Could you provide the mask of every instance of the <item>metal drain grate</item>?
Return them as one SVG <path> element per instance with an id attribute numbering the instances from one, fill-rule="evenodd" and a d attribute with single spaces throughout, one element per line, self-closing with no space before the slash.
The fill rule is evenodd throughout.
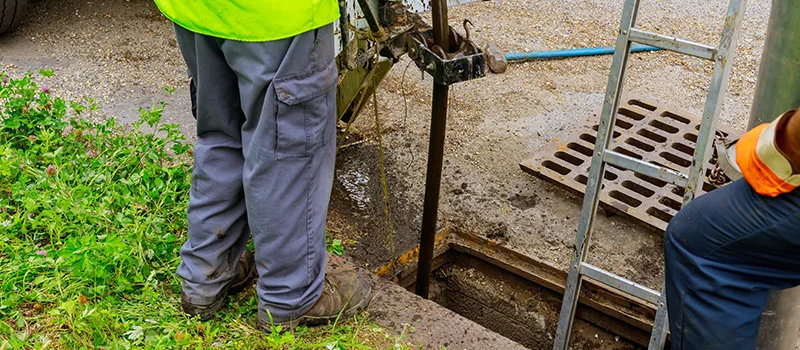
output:
<path id="1" fill-rule="evenodd" d="M 700 124 L 697 118 L 682 110 L 665 106 L 642 96 L 626 94 L 621 101 L 610 149 L 628 156 L 666 167 L 688 174 Z M 656 229 L 665 230 L 668 223 L 681 207 L 684 189 L 650 177 L 608 165 L 600 200 L 603 207 L 626 214 Z M 599 112 L 592 114 L 573 134 L 538 149 L 531 158 L 523 161 L 520 165 L 523 170 L 536 176 L 563 186 L 576 192 L 584 193 L 598 128 Z M 707 181 L 702 185 L 701 194 L 716 189 L 716 185 Z M 727 136 L 732 132 L 720 127 L 718 131 Z M 709 162 L 706 172 L 706 178 L 713 167 Z"/>

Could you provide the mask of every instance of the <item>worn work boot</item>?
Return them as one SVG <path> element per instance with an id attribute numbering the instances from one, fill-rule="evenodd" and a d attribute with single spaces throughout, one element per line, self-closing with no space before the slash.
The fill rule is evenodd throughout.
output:
<path id="1" fill-rule="evenodd" d="M 190 303 L 187 296 L 182 291 L 181 298 L 181 304 L 184 312 L 192 316 L 199 316 L 201 321 L 206 321 L 212 318 L 215 313 L 221 309 L 225 297 L 229 295 L 234 295 L 242 291 L 252 283 L 257 277 L 255 260 L 254 255 L 249 249 L 245 249 L 237 265 L 237 275 L 229 284 L 224 287 L 211 304 L 205 305 L 199 305 Z"/>
<path id="2" fill-rule="evenodd" d="M 339 318 L 344 319 L 352 317 L 366 308 L 372 299 L 372 291 L 370 285 L 357 270 L 352 270 L 326 275 L 322 294 L 314 306 L 298 318 L 286 320 L 274 320 L 265 311 L 258 310 L 257 327 L 264 332 L 269 333 L 272 325 L 281 325 L 283 330 L 291 330 L 299 326 L 312 326 L 326 324 Z"/>

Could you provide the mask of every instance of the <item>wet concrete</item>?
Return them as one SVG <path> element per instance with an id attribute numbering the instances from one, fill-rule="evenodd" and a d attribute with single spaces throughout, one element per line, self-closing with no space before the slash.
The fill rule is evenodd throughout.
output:
<path id="1" fill-rule="evenodd" d="M 370 275 L 370 281 L 373 286 L 374 298 L 367 311 L 370 318 L 384 326 L 402 335 L 400 341 L 412 344 L 423 349 L 526 349 L 523 346 L 429 300 L 425 300 L 386 280 Z M 355 264 L 350 259 L 329 256 L 329 268 L 333 271 L 350 269 L 355 268 Z"/>
<path id="2" fill-rule="evenodd" d="M 348 254 L 365 265 L 377 267 L 387 263 L 392 254 L 392 244 L 396 256 L 413 248 L 418 244 L 418 235 L 421 212 L 418 204 L 406 196 L 408 191 L 403 182 L 398 179 L 394 173 L 388 174 L 387 182 L 394 240 L 390 240 L 383 189 L 378 163 L 378 145 L 367 143 L 348 148 L 337 155 L 337 165 L 329 213 L 329 233 L 335 237 L 341 232 L 349 243 Z M 399 166 L 390 159 L 385 166 L 392 168 Z"/>

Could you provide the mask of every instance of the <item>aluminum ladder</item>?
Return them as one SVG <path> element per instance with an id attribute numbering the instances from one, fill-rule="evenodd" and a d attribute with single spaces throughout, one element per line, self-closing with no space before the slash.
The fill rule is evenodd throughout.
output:
<path id="1" fill-rule="evenodd" d="M 613 289 L 657 305 L 657 310 L 648 350 L 662 350 L 666 341 L 668 327 L 665 292 L 659 292 L 584 262 L 588 252 L 594 219 L 596 215 L 606 166 L 608 164 L 667 182 L 686 189 L 683 200 L 683 206 L 693 199 L 704 180 L 704 165 L 711 148 L 729 77 L 737 41 L 747 0 L 731 0 L 726 13 L 723 32 L 718 47 L 714 47 L 636 29 L 635 24 L 641 0 L 625 0 L 619 32 L 617 39 L 593 155 L 582 207 L 581 216 L 576 236 L 576 245 L 570 265 L 553 350 L 567 350 L 579 297 L 582 280 L 588 278 L 601 283 Z M 714 68 L 689 175 L 645 162 L 608 149 L 615 123 L 628 60 L 632 43 L 640 43 L 712 61 Z"/>

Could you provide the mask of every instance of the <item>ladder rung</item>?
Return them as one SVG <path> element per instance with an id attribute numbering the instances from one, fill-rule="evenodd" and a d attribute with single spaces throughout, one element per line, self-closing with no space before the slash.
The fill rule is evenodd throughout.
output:
<path id="1" fill-rule="evenodd" d="M 612 288 L 620 290 L 633 296 L 657 305 L 659 301 L 660 293 L 654 290 L 642 285 L 618 276 L 607 271 L 603 270 L 585 262 L 582 262 L 580 274 L 602 283 Z"/>
<path id="2" fill-rule="evenodd" d="M 717 52 L 716 48 L 706 45 L 688 41 L 672 37 L 657 34 L 633 28 L 630 28 L 629 41 L 636 42 L 676 52 L 701 58 L 709 60 L 714 60 Z"/>
<path id="3" fill-rule="evenodd" d="M 620 153 L 606 149 L 604 159 L 606 163 L 644 175 L 670 183 L 680 187 L 686 187 L 688 183 L 688 175 L 663 167 L 644 162 Z"/>

